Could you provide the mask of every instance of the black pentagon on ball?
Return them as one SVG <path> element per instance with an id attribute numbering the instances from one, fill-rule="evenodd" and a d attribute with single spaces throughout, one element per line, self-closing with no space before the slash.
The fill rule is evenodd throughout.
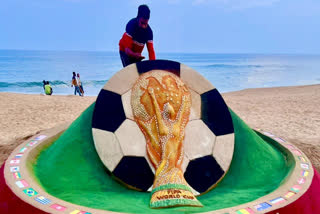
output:
<path id="1" fill-rule="evenodd" d="M 126 156 L 124 156 L 116 167 L 113 171 L 112 173 L 119 179 L 124 183 L 143 191 L 146 191 L 152 186 L 154 178 L 154 175 L 147 161 L 144 157 Z"/>
<path id="2" fill-rule="evenodd" d="M 142 74 L 148 72 L 152 70 L 164 70 L 173 73 L 179 77 L 180 77 L 180 63 L 174 61 L 166 60 L 150 60 L 146 61 L 136 62 L 137 69 L 139 74 Z"/>
<path id="3" fill-rule="evenodd" d="M 93 113 L 92 122 L 92 128 L 96 128 L 112 132 L 116 131 L 116 130 L 122 123 L 126 118 L 122 103 L 121 97 L 122 96 L 118 94 L 111 91 L 106 90 L 102 89 L 100 92 L 96 101 L 95 108 Z"/>
<path id="4" fill-rule="evenodd" d="M 195 159 L 191 161 L 190 161 L 184 174 L 184 176 L 189 185 L 194 189 L 200 193 L 202 193 L 206 191 L 211 187 L 223 176 L 225 172 L 224 171 L 217 162 L 213 156 L 210 155 Z"/>
<path id="5" fill-rule="evenodd" d="M 211 90 L 206 92 L 200 95 L 201 97 L 201 118 L 203 121 L 213 133 L 217 136 L 233 133 L 234 131 L 231 115 L 226 104 L 217 89 L 213 89 Z"/>

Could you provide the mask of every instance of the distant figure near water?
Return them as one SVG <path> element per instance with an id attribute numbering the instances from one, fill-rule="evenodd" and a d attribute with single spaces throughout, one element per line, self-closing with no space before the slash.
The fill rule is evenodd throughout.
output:
<path id="1" fill-rule="evenodd" d="M 43 82 L 43 89 L 45 90 L 46 81 L 44 79 Z"/>
<path id="2" fill-rule="evenodd" d="M 80 79 L 80 75 L 81 74 L 77 73 L 77 81 L 81 94 L 84 95 L 84 92 L 82 83 Z"/>
<path id="3" fill-rule="evenodd" d="M 79 95 L 79 96 L 83 96 L 81 92 L 80 93 L 80 89 L 76 78 L 76 74 L 77 73 L 73 72 L 72 82 L 71 87 L 75 86 L 73 87 L 75 87 L 74 94 L 75 96 L 77 92 Z"/>
<path id="4" fill-rule="evenodd" d="M 43 79 L 44 87 L 43 85 L 44 89 L 46 95 L 52 95 L 53 91 L 51 86 L 49 82 L 50 81 L 44 81 Z"/>
<path id="5" fill-rule="evenodd" d="M 138 12 L 137 17 L 132 19 L 127 23 L 126 27 L 126 31 L 123 35 L 119 43 L 119 51 L 121 60 L 124 68 L 125 67 L 130 64 L 138 62 L 144 59 L 145 57 L 141 55 L 145 44 L 147 43 L 147 47 L 149 55 L 149 60 L 155 60 L 155 54 L 153 44 L 153 33 L 151 28 L 148 23 L 150 16 L 150 10 L 147 5 L 140 5 L 138 8 Z"/>

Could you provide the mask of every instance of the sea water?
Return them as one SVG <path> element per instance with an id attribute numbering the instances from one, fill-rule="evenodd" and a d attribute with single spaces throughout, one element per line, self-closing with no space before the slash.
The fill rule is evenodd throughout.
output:
<path id="1" fill-rule="evenodd" d="M 15 92 L 19 93 L 44 94 L 42 80 L 49 81 L 53 89 L 53 94 L 68 95 L 74 93 L 74 88 L 71 87 L 72 72 L 79 73 L 81 78 L 86 95 L 96 96 L 109 78 L 122 68 L 118 52 L 67 51 L 37 51 L 15 50 L 0 50 L 0 92 Z M 282 86 L 304 85 L 320 83 L 320 55 L 300 55 L 278 54 L 231 54 L 179 53 L 157 53 L 157 58 L 178 61 L 194 69 L 200 73 L 206 78 L 221 92 L 227 92 L 239 90 L 247 88 L 256 88 Z"/>

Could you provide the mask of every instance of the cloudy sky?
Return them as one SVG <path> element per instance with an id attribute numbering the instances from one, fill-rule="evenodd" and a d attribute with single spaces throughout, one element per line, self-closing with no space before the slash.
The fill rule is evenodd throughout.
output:
<path id="1" fill-rule="evenodd" d="M 156 52 L 185 52 L 208 53 L 301 53 L 320 54 L 320 0 L 314 0 L 167 0 L 147 0 L 143 1 L 129 0 L 7 0 L 0 0 L 0 49 L 65 50 L 118 51 L 118 42 L 124 31 L 126 23 L 132 18 L 136 16 L 138 4 L 148 4 L 151 10 L 150 24 L 153 30 L 155 47 Z"/>

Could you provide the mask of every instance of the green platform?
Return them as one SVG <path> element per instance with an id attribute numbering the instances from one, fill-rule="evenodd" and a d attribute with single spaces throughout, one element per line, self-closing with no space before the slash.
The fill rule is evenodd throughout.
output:
<path id="1" fill-rule="evenodd" d="M 204 207 L 200 208 L 190 207 L 180 207 L 155 210 L 149 208 L 150 197 L 150 193 L 133 191 L 126 188 L 118 183 L 110 177 L 96 152 L 93 141 L 91 130 L 91 121 L 94 108 L 93 103 L 53 144 L 41 153 L 33 168 L 36 177 L 40 184 L 49 194 L 66 201 L 88 207 L 118 212 L 137 213 L 184 213 L 205 212 L 235 206 L 252 201 L 277 189 L 290 173 L 294 166 L 294 162 L 290 160 L 282 150 L 278 148 L 276 143 L 268 137 L 261 136 L 247 126 L 235 113 L 230 110 L 235 130 L 235 149 L 233 159 L 228 173 L 218 186 L 206 194 L 198 197 Z"/>

